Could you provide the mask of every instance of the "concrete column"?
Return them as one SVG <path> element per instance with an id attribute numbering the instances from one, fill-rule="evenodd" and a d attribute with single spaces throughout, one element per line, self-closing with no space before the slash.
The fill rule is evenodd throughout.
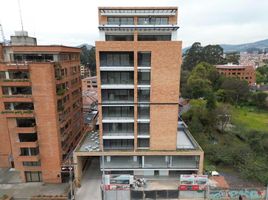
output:
<path id="1" fill-rule="evenodd" d="M 103 31 L 99 31 L 99 41 L 105 41 L 105 32 Z"/>
<path id="2" fill-rule="evenodd" d="M 172 31 L 171 39 L 172 41 L 176 41 L 177 39 L 177 31 Z"/>
<path id="3" fill-rule="evenodd" d="M 172 164 L 173 156 L 170 156 L 170 160 L 169 167 L 172 168 Z"/>
<path id="4" fill-rule="evenodd" d="M 138 122 L 137 124 L 138 114 L 137 106 L 138 98 L 138 90 L 137 86 L 138 82 L 138 71 L 137 69 L 138 65 L 137 58 L 138 60 L 137 51 L 134 51 L 134 150 L 138 149 L 137 148 L 137 143 L 138 127 Z"/>
<path id="5" fill-rule="evenodd" d="M 10 109 L 13 110 L 14 110 L 14 103 L 10 103 Z"/>
<path id="6" fill-rule="evenodd" d="M 74 154 L 74 164 L 75 162 L 74 168 L 75 182 L 77 187 L 80 187 L 81 183 L 82 173 L 82 158 L 77 156 L 77 155 Z"/>
<path id="7" fill-rule="evenodd" d="M 199 167 L 198 174 L 201 175 L 203 174 L 203 170 L 204 158 L 204 153 L 203 151 L 200 155 L 199 160 Z"/>
<path id="8" fill-rule="evenodd" d="M 144 156 L 142 156 L 142 168 L 144 168 Z"/>
<path id="9" fill-rule="evenodd" d="M 7 70 L 5 73 L 6 79 L 10 79 L 9 74 L 9 72 Z"/>
<path id="10" fill-rule="evenodd" d="M 12 95 L 11 87 L 8 87 L 8 94 L 11 95 Z"/>

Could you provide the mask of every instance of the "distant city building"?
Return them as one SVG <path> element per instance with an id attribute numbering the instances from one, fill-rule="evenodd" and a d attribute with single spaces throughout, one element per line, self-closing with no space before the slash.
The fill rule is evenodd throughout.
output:
<path id="1" fill-rule="evenodd" d="M 91 76 L 91 73 L 89 68 L 84 66 L 85 65 L 81 65 L 80 68 L 81 76 L 82 78 L 86 78 Z"/>
<path id="2" fill-rule="evenodd" d="M 227 77 L 231 77 L 238 78 L 241 80 L 245 80 L 247 81 L 249 85 L 254 85 L 256 82 L 256 75 L 255 68 L 251 65 L 248 66 L 244 65 L 236 65 L 229 63 L 230 64 L 222 65 L 216 65 L 216 67 L 219 73 L 226 76 Z"/>
<path id="3" fill-rule="evenodd" d="M 203 159 L 204 153 L 189 132 L 184 122 L 178 121 L 180 69 L 181 64 L 182 42 L 177 40 L 177 18 L 178 12 L 177 7 L 105 7 L 99 9 L 99 21 L 100 39 L 96 43 L 96 58 L 98 90 L 99 133 L 87 134 L 74 153 L 76 181 L 81 180 L 84 157 L 100 156 L 104 155 L 100 167 L 106 173 L 127 173 L 144 176 L 167 176 L 173 173 L 194 173 L 203 174 Z"/>
<path id="4" fill-rule="evenodd" d="M 67 156 L 76 146 L 83 133 L 82 97 L 80 73 L 80 49 L 71 47 L 53 45 L 51 46 L 37 45 L 35 38 L 28 37 L 26 33 L 24 32 L 11 37 L 11 46 L 5 46 L 0 44 L 0 130 L 0 167 L 13 167 L 21 172 L 21 179 L 27 182 L 36 182 L 40 181 L 52 183 L 58 183 L 62 181 L 61 172 L 62 165 Z"/>
<path id="5" fill-rule="evenodd" d="M 242 65 L 251 65 L 255 67 L 260 67 L 266 64 L 268 64 L 268 53 L 253 53 L 241 52 L 240 55 L 239 64 Z"/>
<path id="6" fill-rule="evenodd" d="M 92 76 L 92 77 L 83 78 L 82 81 L 82 91 L 85 91 L 89 89 L 93 89 L 93 88 L 97 89 L 97 78 L 96 76 Z"/>

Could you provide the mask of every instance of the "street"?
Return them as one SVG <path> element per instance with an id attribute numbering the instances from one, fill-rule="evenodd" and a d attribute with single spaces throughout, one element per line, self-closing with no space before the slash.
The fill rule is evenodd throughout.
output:
<path id="1" fill-rule="evenodd" d="M 91 162 L 86 168 L 81 183 L 81 188 L 78 189 L 76 193 L 76 199 L 79 200 L 88 200 L 92 199 L 97 200 L 101 200 L 100 183 L 101 185 L 101 174 L 99 162 L 99 158 L 93 158 Z"/>

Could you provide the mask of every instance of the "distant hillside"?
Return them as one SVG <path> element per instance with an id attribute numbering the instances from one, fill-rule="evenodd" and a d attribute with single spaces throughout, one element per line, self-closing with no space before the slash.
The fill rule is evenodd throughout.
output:
<path id="1" fill-rule="evenodd" d="M 80 47 L 86 46 L 89 51 L 93 46 L 86 43 L 76 46 L 80 48 L 82 48 Z"/>
<path id="2" fill-rule="evenodd" d="M 220 44 L 220 46 L 225 50 L 223 51 L 227 53 L 230 52 L 245 52 L 249 50 L 261 50 L 268 49 L 268 39 L 264 40 L 263 40 L 251 43 L 239 44 L 235 45 L 229 44 Z M 187 47 L 183 49 L 183 53 L 184 53 L 191 47 Z"/>

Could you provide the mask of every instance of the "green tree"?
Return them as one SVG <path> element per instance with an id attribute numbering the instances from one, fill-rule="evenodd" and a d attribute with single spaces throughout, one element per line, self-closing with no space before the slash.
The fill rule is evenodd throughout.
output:
<path id="1" fill-rule="evenodd" d="M 189 95 L 192 98 L 198 98 L 205 97 L 213 90 L 214 90 L 213 86 L 214 84 L 217 88 L 220 84 L 217 82 L 221 81 L 220 76 L 216 69 L 213 65 L 210 64 L 205 62 L 201 62 L 192 70 L 187 81 L 187 87 Z"/>
<path id="2" fill-rule="evenodd" d="M 95 51 L 95 47 L 92 47 L 89 51 L 86 46 L 82 46 L 81 48 L 81 52 L 80 59 L 82 65 L 84 65 L 84 66 L 89 68 L 92 76 L 96 75 L 96 64 Z"/>
<path id="3" fill-rule="evenodd" d="M 211 64 L 215 65 L 218 64 L 223 64 L 224 61 L 223 56 L 223 48 L 219 45 L 208 45 L 203 48 L 203 61 L 208 63 Z"/>
<path id="4" fill-rule="evenodd" d="M 240 55 L 239 52 L 233 52 L 231 53 L 227 53 L 225 56 L 224 64 L 231 63 L 235 64 L 239 64 Z"/>
<path id="5" fill-rule="evenodd" d="M 214 110 L 216 107 L 216 101 L 215 94 L 213 92 L 209 92 L 206 97 L 207 102 L 206 103 L 206 108 L 210 111 Z"/>
<path id="6" fill-rule="evenodd" d="M 225 90 L 225 95 L 227 95 L 223 98 L 226 99 L 228 102 L 237 104 L 247 100 L 249 93 L 249 88 L 248 84 L 245 80 L 241 80 L 234 78 L 225 78 L 222 83 L 221 88 L 221 89 Z"/>
<path id="7" fill-rule="evenodd" d="M 203 48 L 199 42 L 195 42 L 186 52 L 184 56 L 182 67 L 185 70 L 191 71 L 197 64 L 203 61 Z"/>
<path id="8" fill-rule="evenodd" d="M 267 84 L 268 82 L 268 65 L 264 65 L 266 66 L 258 67 L 256 70 L 256 80 L 257 84 Z"/>
<path id="9" fill-rule="evenodd" d="M 267 100 L 268 94 L 263 92 L 254 92 L 253 94 L 252 92 L 250 99 L 251 99 L 251 103 L 257 107 L 261 109 L 262 108 L 266 108 L 267 106 Z"/>
<path id="10" fill-rule="evenodd" d="M 195 42 L 186 52 L 184 56 L 182 67 L 185 70 L 192 71 L 196 65 L 197 65 L 202 62 L 206 62 L 213 65 L 219 64 L 223 64 L 224 62 L 223 54 L 223 50 L 221 46 L 217 45 L 208 45 L 204 47 L 201 46 L 201 43 L 197 42 Z"/>

